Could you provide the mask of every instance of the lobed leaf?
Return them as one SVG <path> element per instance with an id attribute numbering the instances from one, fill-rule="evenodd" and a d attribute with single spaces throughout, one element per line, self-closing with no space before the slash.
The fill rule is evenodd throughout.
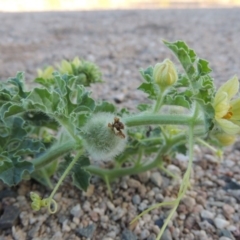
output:
<path id="1" fill-rule="evenodd" d="M 32 163 L 27 161 L 21 161 L 19 158 L 13 157 L 11 159 L 4 156 L 0 156 L 0 179 L 5 183 L 10 186 L 17 185 L 22 179 L 25 173 L 31 173 L 34 171 L 34 167 Z"/>

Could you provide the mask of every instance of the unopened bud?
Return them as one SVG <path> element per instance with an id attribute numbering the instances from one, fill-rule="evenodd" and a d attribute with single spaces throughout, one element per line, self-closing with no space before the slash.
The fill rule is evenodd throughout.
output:
<path id="1" fill-rule="evenodd" d="M 233 144 L 236 140 L 236 136 L 235 135 L 231 135 L 224 133 L 219 133 L 215 135 L 215 137 L 219 142 L 219 143 L 223 145 L 221 146 L 229 146 Z"/>
<path id="2" fill-rule="evenodd" d="M 153 78 L 155 82 L 159 86 L 161 90 L 163 90 L 171 86 L 177 81 L 178 77 L 178 75 L 175 67 L 173 63 L 168 58 L 161 63 L 157 63 L 154 68 L 153 73 Z"/>

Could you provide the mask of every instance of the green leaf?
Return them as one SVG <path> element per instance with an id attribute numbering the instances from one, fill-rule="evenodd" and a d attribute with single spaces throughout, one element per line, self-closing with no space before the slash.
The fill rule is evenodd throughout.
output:
<path id="1" fill-rule="evenodd" d="M 57 130 L 59 126 L 59 123 L 57 121 L 50 117 L 46 114 L 45 113 L 40 111 L 36 112 L 32 111 L 29 111 L 24 113 L 23 118 L 26 122 L 35 127 L 46 127 L 55 130 Z"/>
<path id="2" fill-rule="evenodd" d="M 24 84 L 25 80 L 24 77 L 24 73 L 22 72 L 18 72 L 16 76 L 17 77 L 11 78 L 7 81 L 10 83 L 11 83 L 17 87 L 17 91 L 19 96 L 22 98 L 26 98 L 28 94 L 28 93 L 24 91 Z"/>
<path id="3" fill-rule="evenodd" d="M 5 104 L 5 109 L 3 109 L 3 112 L 5 113 L 1 114 L 3 118 L 4 119 L 12 116 L 17 115 L 24 112 L 26 110 L 23 107 L 18 105 L 9 103 L 7 107 Z M 1 111 L 2 113 L 2 110 Z"/>
<path id="4" fill-rule="evenodd" d="M 41 141 L 28 138 L 26 138 L 19 142 L 18 147 L 15 149 L 14 150 L 13 155 L 16 156 L 28 155 L 29 154 L 38 153 L 45 150 L 45 146 L 44 145 Z M 11 149 L 9 149 L 9 152 L 11 152 Z"/>
<path id="5" fill-rule="evenodd" d="M 156 100 L 157 98 L 157 91 L 155 85 L 152 83 L 143 83 L 137 88 L 140 90 L 146 93 L 147 95 L 148 93 L 148 98 L 151 99 Z"/>
<path id="6" fill-rule="evenodd" d="M 56 86 L 56 90 L 59 94 L 59 95 L 63 97 L 64 96 L 67 94 L 66 82 L 63 77 L 64 77 L 64 75 L 60 75 L 58 72 L 54 72 L 53 74 Z M 65 77 L 67 77 L 66 75 Z"/>
<path id="7" fill-rule="evenodd" d="M 85 171 L 85 170 L 80 168 L 77 172 L 74 172 L 73 177 L 72 175 L 74 185 L 80 189 L 84 191 L 87 191 L 87 189 L 89 185 L 90 178 L 91 176 L 89 172 Z"/>
<path id="8" fill-rule="evenodd" d="M 183 93 L 191 93 L 188 91 L 185 92 L 180 94 L 179 93 L 174 95 L 167 95 L 165 99 L 165 103 L 171 105 L 181 106 L 186 108 L 190 110 L 191 102 L 190 98 L 186 95 Z"/>
<path id="9" fill-rule="evenodd" d="M 53 188 L 52 185 L 50 178 L 56 171 L 58 166 L 58 161 L 55 161 L 51 163 L 37 171 L 34 171 L 31 175 L 31 177 L 43 185 L 51 189 Z"/>
<path id="10" fill-rule="evenodd" d="M 75 118 L 76 120 L 76 125 L 79 129 L 80 128 L 85 125 L 85 124 L 87 121 L 89 117 L 89 114 L 87 113 L 81 113 L 81 112 L 77 114 Z"/>
<path id="11" fill-rule="evenodd" d="M 193 81 L 197 74 L 196 75 L 196 70 L 194 66 L 194 63 L 196 59 L 196 53 L 186 45 L 186 43 L 182 41 L 170 42 L 164 41 L 164 44 L 175 53 L 176 56 L 182 65 L 188 76 Z"/>
<path id="12" fill-rule="evenodd" d="M 17 158 L 15 158 L 7 159 L 6 157 L 2 156 L 0 156 L 0 179 L 5 183 L 10 186 L 17 185 L 21 181 L 23 177 L 26 172 L 30 174 L 31 173 L 34 171 L 34 167 L 33 164 L 27 161 L 21 161 Z"/>
<path id="13" fill-rule="evenodd" d="M 173 152 L 177 152 L 182 154 L 185 155 L 187 154 L 187 148 L 185 144 L 181 144 L 183 145 L 178 145 L 173 148 Z"/>
<path id="14" fill-rule="evenodd" d="M 23 104 L 27 109 L 32 110 L 42 111 L 48 114 L 49 113 L 63 113 L 65 108 L 65 105 L 62 99 L 58 93 L 54 91 L 51 91 L 51 92 L 46 89 L 35 88 L 29 95 L 26 99 Z"/>
<path id="15" fill-rule="evenodd" d="M 152 79 L 153 73 L 153 67 L 151 66 L 149 67 L 148 68 L 144 70 L 145 69 L 140 69 L 140 73 L 142 76 L 148 83 L 153 82 L 153 77 Z"/>
<path id="16" fill-rule="evenodd" d="M 137 107 L 138 110 L 142 112 L 148 110 L 152 107 L 150 104 L 139 104 Z"/>
<path id="17" fill-rule="evenodd" d="M 83 168 L 90 165 L 90 161 L 89 158 L 83 155 L 78 159 L 78 160 L 73 167 L 70 172 L 72 175 L 73 182 L 75 186 L 76 186 L 82 190 L 86 191 L 89 185 L 90 177 L 91 177 L 90 173 Z M 72 161 L 73 159 L 73 157 L 69 155 L 68 154 L 65 158 L 65 161 L 60 164 L 59 171 L 60 174 L 63 174 L 64 171 Z"/>
<path id="18" fill-rule="evenodd" d="M 41 78 L 37 77 L 39 78 L 37 78 L 34 80 L 37 84 L 38 83 L 47 88 L 50 90 L 51 85 L 53 87 L 55 83 L 55 82 L 54 78 L 49 79 Z"/>
<path id="19" fill-rule="evenodd" d="M 202 76 L 209 74 L 212 70 L 208 65 L 210 63 L 206 60 L 202 59 L 198 59 L 197 64 L 198 74 Z"/>
<path id="20" fill-rule="evenodd" d="M 97 105 L 96 106 L 94 110 L 94 113 L 101 112 L 107 112 L 114 113 L 116 111 L 116 107 L 112 104 L 108 102 L 104 101 L 99 104 Z"/>

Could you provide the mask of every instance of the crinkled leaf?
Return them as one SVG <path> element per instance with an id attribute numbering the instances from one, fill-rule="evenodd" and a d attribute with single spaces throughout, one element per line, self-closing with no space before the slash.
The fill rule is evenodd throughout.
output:
<path id="1" fill-rule="evenodd" d="M 11 139 L 13 139 L 22 140 L 27 134 L 27 132 L 25 128 L 24 127 L 24 123 L 25 123 L 23 119 L 17 117 L 13 119 L 12 122 L 10 129 L 11 129 Z"/>
<path id="2" fill-rule="evenodd" d="M 180 94 L 182 95 L 177 94 L 179 95 L 167 95 L 165 99 L 165 103 L 171 105 L 181 106 L 186 108 L 190 109 L 191 103 L 190 97 L 189 99 L 186 95 L 183 94 L 185 93 Z"/>
<path id="3" fill-rule="evenodd" d="M 148 110 L 152 107 L 150 104 L 139 104 L 137 107 L 138 110 L 142 112 Z"/>
<path id="4" fill-rule="evenodd" d="M 108 102 L 104 101 L 99 104 L 97 105 L 96 106 L 94 110 L 95 113 L 100 112 L 107 112 L 114 113 L 116 110 L 115 106 L 112 104 Z"/>
<path id="5" fill-rule="evenodd" d="M 151 66 L 146 69 L 140 69 L 140 73 L 142 76 L 148 83 L 153 82 L 152 75 L 153 77 L 153 67 Z"/>
<path id="6" fill-rule="evenodd" d="M 196 70 L 194 66 L 194 63 L 196 59 L 196 55 L 194 51 L 187 46 L 185 42 L 181 41 L 171 42 L 164 41 L 164 43 L 167 47 L 173 51 L 182 65 L 188 76 L 193 81 L 196 76 Z"/>
<path id="7" fill-rule="evenodd" d="M 89 117 L 89 114 L 87 113 L 81 113 L 81 112 L 77 114 L 75 120 L 76 118 L 76 124 L 78 128 L 80 128 L 85 125 L 85 124 L 87 121 Z"/>
<path id="8" fill-rule="evenodd" d="M 197 63 L 198 73 L 198 74 L 202 76 L 205 75 L 209 74 L 212 70 L 213 69 L 209 68 L 208 63 L 209 65 L 209 62 L 203 59 L 198 59 Z"/>
<path id="9" fill-rule="evenodd" d="M 11 78 L 7 81 L 10 83 L 11 83 L 17 87 L 17 91 L 19 96 L 22 98 L 26 98 L 28 94 L 28 93 L 24 91 L 24 84 L 25 80 L 24 77 L 24 73 L 22 72 L 18 72 L 16 76 L 17 77 Z"/>
<path id="10" fill-rule="evenodd" d="M 143 83 L 137 88 L 140 90 L 146 93 L 147 95 L 148 93 L 148 98 L 151 99 L 155 99 L 153 100 L 157 99 L 157 91 L 154 84 L 150 82 L 151 83 Z"/>
<path id="11" fill-rule="evenodd" d="M 174 147 L 173 151 L 180 153 L 184 155 L 188 154 L 187 153 L 187 148 L 185 144 L 181 144 L 183 145 L 178 145 Z"/>
<path id="12" fill-rule="evenodd" d="M 38 83 L 47 88 L 50 89 L 51 86 L 54 86 L 55 82 L 54 78 L 49 79 L 45 78 L 39 78 L 39 77 L 34 80 L 37 84 Z"/>
<path id="13" fill-rule="evenodd" d="M 73 167 L 70 172 L 72 175 L 73 182 L 75 186 L 76 186 L 82 190 L 86 191 L 89 185 L 90 177 L 92 176 L 83 168 L 90 165 L 90 161 L 89 158 L 83 155 L 78 159 L 78 160 Z M 69 155 L 68 154 L 65 158 L 65 161 L 60 164 L 59 171 L 60 174 L 63 174 L 64 171 L 69 165 L 72 162 L 73 158 L 73 157 Z"/>
<path id="14" fill-rule="evenodd" d="M 6 109 L 6 108 L 4 109 L 4 113 L 2 114 L 1 114 L 3 118 L 3 119 L 7 118 L 11 116 L 17 115 L 24 112 L 25 110 L 22 106 L 14 104 L 9 103 L 8 106 L 8 107 L 6 105 L 4 106 L 8 108 Z"/>
<path id="15" fill-rule="evenodd" d="M 0 164 L 1 162 L 0 169 L 0 179 L 5 183 L 10 186 L 17 185 L 21 181 L 23 177 L 25 172 L 31 173 L 34 171 L 34 167 L 32 163 L 27 161 L 21 161 L 17 158 L 6 159 L 6 157 L 4 157 L 0 156 Z"/>
<path id="16" fill-rule="evenodd" d="M 33 110 L 42 111 L 48 114 L 49 113 L 63 113 L 65 105 L 62 99 L 57 92 L 53 91 L 51 92 L 46 89 L 35 88 L 26 99 L 24 103 L 23 103 L 27 108 L 28 109 Z"/>
<path id="17" fill-rule="evenodd" d="M 87 189 L 89 185 L 90 178 L 91 176 L 89 172 L 85 171 L 85 170 L 80 168 L 77 172 L 74 172 L 73 177 L 72 175 L 74 185 L 80 189 L 84 191 L 87 191 Z"/>
<path id="18" fill-rule="evenodd" d="M 29 111 L 24 113 L 23 118 L 24 120 L 34 126 L 42 127 L 46 127 L 55 130 L 57 130 L 59 126 L 59 123 L 55 120 L 43 112 L 39 111 L 37 112 Z"/>
<path id="19" fill-rule="evenodd" d="M 175 84 L 174 87 L 178 88 L 179 87 L 188 87 L 189 85 L 189 81 L 187 76 L 182 74 L 178 76 L 178 80 Z"/>
<path id="20" fill-rule="evenodd" d="M 90 96 L 89 98 L 89 93 L 87 92 L 85 92 L 82 97 L 81 106 L 84 106 L 88 108 L 92 111 L 94 110 L 95 106 L 95 102 Z"/>
<path id="21" fill-rule="evenodd" d="M 45 148 L 44 144 L 40 141 L 28 138 L 26 138 L 21 141 L 20 141 L 18 146 L 16 150 L 15 148 L 14 151 L 13 155 L 18 156 L 16 155 L 20 156 L 29 154 L 38 153 L 45 150 Z M 11 149 L 9 149 L 9 152 L 11 152 Z"/>
<path id="22" fill-rule="evenodd" d="M 58 91 L 59 95 L 63 97 L 64 96 L 67 94 L 67 90 L 66 85 L 67 87 L 66 82 L 67 81 L 63 79 L 64 75 L 61 75 L 57 72 L 53 73 L 53 74 L 56 86 L 56 90 Z M 65 78 L 67 77 L 65 74 Z"/>

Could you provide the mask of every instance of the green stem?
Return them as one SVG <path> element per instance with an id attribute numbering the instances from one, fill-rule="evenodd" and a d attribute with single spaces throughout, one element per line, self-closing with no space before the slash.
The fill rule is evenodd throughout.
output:
<path id="1" fill-rule="evenodd" d="M 34 163 L 35 170 L 39 169 L 46 166 L 48 164 L 55 160 L 59 157 L 65 154 L 69 151 L 73 149 L 75 146 L 75 141 L 71 140 L 68 141 L 58 145 L 55 145 L 48 150 L 47 151 L 47 152 L 41 155 L 37 158 L 32 161 L 33 165 Z"/>
<path id="2" fill-rule="evenodd" d="M 85 171 L 86 170 L 95 175 L 99 176 L 104 179 L 107 175 L 110 181 L 111 181 L 116 178 L 122 177 L 128 175 L 132 175 L 139 174 L 139 173 L 147 171 L 153 168 L 158 167 L 163 155 L 167 153 L 172 147 L 182 143 L 182 141 L 186 139 L 186 135 L 184 134 L 179 134 L 179 135 L 171 139 L 171 142 L 167 145 L 163 145 L 161 149 L 159 151 L 155 159 L 152 161 L 144 165 L 135 165 L 131 167 L 121 168 L 107 169 L 103 169 L 92 165 L 85 167 Z"/>
<path id="3" fill-rule="evenodd" d="M 111 199 L 113 199 L 113 196 L 110 184 L 109 178 L 106 174 L 106 176 L 104 176 L 104 180 L 107 186 L 108 193 Z"/>
<path id="4" fill-rule="evenodd" d="M 166 228 L 170 220 L 173 216 L 179 204 L 183 197 L 186 193 L 187 189 L 189 185 L 190 180 L 190 176 L 192 167 L 193 159 L 193 155 L 194 137 L 194 129 L 193 131 L 194 126 L 191 122 L 189 129 L 189 158 L 188 167 L 186 172 L 184 175 L 182 183 L 180 187 L 177 199 L 175 204 L 169 215 L 161 229 L 159 234 L 158 235 L 156 240 L 160 240 L 160 239 Z M 196 114 L 193 115 L 196 116 Z"/>
<path id="5" fill-rule="evenodd" d="M 159 111 L 161 108 L 162 107 L 165 95 L 165 93 L 166 92 L 163 91 L 159 92 L 156 103 L 155 104 L 153 112 L 154 113 L 160 112 Z"/>
<path id="6" fill-rule="evenodd" d="M 58 182 L 54 188 L 51 194 L 48 198 L 48 202 L 51 203 L 53 198 L 59 187 L 65 178 L 72 168 L 79 158 L 83 153 L 83 150 L 80 150 L 76 155 L 72 161 L 68 166 L 66 170 L 65 170 L 63 174 L 58 181 Z M 57 209 L 52 210 L 54 211 L 52 211 L 50 212 L 55 213 Z M 50 211 L 50 206 L 48 206 L 49 208 Z"/>
<path id="7" fill-rule="evenodd" d="M 170 220 L 173 216 L 176 211 L 177 208 L 179 204 L 179 201 L 177 201 L 172 204 L 175 204 L 173 208 L 168 216 L 168 217 L 165 221 L 163 226 L 161 228 L 160 232 L 157 237 L 156 240 L 160 240 L 160 239 L 162 236 Z"/>
<path id="8" fill-rule="evenodd" d="M 171 172 L 166 169 L 163 165 L 164 164 L 160 164 L 159 167 L 160 171 L 161 170 L 171 177 L 171 178 L 176 179 L 177 177 Z"/>
<path id="9" fill-rule="evenodd" d="M 178 115 L 172 114 L 166 115 L 150 114 L 146 114 L 148 115 L 143 115 L 131 116 L 125 117 L 123 120 L 127 127 L 132 127 L 144 125 L 155 125 L 153 124 L 160 125 L 180 125 L 189 126 L 189 122 L 193 121 L 192 120 L 192 116 L 188 115 Z M 195 126 L 204 124 L 203 120 L 199 119 L 197 119 L 193 122 Z"/>
<path id="10" fill-rule="evenodd" d="M 204 146 L 208 148 L 215 153 L 219 151 L 212 146 L 202 139 L 200 138 L 195 139 Z"/>

